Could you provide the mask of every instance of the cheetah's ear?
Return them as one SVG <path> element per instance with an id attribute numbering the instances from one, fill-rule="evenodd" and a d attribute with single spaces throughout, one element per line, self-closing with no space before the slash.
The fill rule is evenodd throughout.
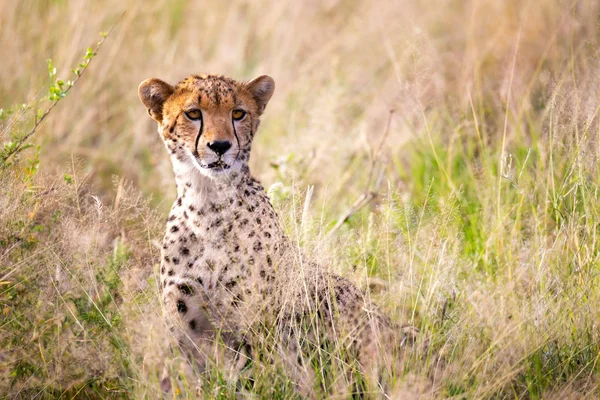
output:
<path id="1" fill-rule="evenodd" d="M 162 112 L 164 103 L 171 95 L 174 91 L 173 87 L 160 79 L 152 78 L 144 80 L 138 87 L 138 94 L 142 102 L 147 109 L 150 116 L 158 122 L 161 123 L 163 118 Z"/>
<path id="2" fill-rule="evenodd" d="M 245 84 L 247 89 L 253 97 L 258 107 L 258 114 L 260 115 L 264 112 L 265 108 L 273 93 L 275 88 L 275 84 L 274 79 L 267 75 L 262 75 Z"/>

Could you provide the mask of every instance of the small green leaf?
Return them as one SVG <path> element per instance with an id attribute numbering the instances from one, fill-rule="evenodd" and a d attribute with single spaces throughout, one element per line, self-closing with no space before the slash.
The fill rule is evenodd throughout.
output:
<path id="1" fill-rule="evenodd" d="M 88 60 L 92 58 L 95 54 L 92 48 L 90 47 L 89 46 L 84 57 L 84 59 Z"/>

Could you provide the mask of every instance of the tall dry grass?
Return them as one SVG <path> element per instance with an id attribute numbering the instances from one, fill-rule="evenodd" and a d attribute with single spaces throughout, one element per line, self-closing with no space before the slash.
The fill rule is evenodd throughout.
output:
<path id="1" fill-rule="evenodd" d="M 52 58 L 62 78 L 98 38 L 98 33 L 119 22 L 81 81 L 55 109 L 32 140 L 40 146 L 38 173 L 23 173 L 36 150 L 22 154 L 18 164 L 1 172 L 0 253 L 0 392 L 11 398 L 74 396 L 157 397 L 162 323 L 155 278 L 162 219 L 175 194 L 170 166 L 152 122 L 137 99 L 136 88 L 143 79 L 155 76 L 173 83 L 193 72 L 216 72 L 244 80 L 268 72 L 278 84 L 253 147 L 252 168 L 270 190 L 286 228 L 313 257 L 368 289 L 396 320 L 419 326 L 421 334 L 392 392 L 396 397 L 475 398 L 572 398 L 597 396 L 600 244 L 600 126 L 598 122 L 598 20 L 600 5 L 593 1 L 518 0 L 365 2 L 349 0 L 319 2 L 215 1 L 46 1 L 0 1 L 0 107 L 5 108 L 40 97 L 48 83 L 45 59 Z M 288 395 L 289 379 L 274 369 L 245 391 L 264 397 Z M 210 392 L 230 396 L 236 391 L 216 375 L 209 380 Z M 9 122 L 2 121 L 2 141 L 7 140 Z M 361 195 L 370 200 L 352 208 Z"/>

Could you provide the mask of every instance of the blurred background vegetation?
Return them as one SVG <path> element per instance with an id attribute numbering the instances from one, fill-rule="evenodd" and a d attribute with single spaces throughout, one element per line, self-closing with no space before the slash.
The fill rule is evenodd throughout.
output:
<path id="1" fill-rule="evenodd" d="M 156 275 L 162 224 L 175 194 L 169 160 L 152 122 L 137 97 L 137 85 L 152 76 L 174 83 L 192 73 L 219 73 L 243 80 L 265 73 L 274 77 L 277 88 L 265 114 L 253 148 L 252 171 L 265 183 L 290 234 L 300 239 L 307 252 L 368 289 L 397 321 L 417 325 L 422 334 L 393 393 L 400 398 L 593 398 L 598 396 L 598 322 L 600 318 L 600 146 L 598 58 L 600 3 L 591 0 L 279 1 L 127 1 L 0 0 L 0 133 L 4 149 L 35 126 L 38 108 L 47 109 L 64 90 L 57 82 L 76 78 L 71 68 L 85 68 L 85 73 L 27 141 L 31 145 L 1 168 L 0 186 L 0 392 L 9 398 L 82 397 L 158 398 L 162 326 Z M 257 381 L 249 391 L 259 397 L 288 396 L 284 375 L 273 381 Z M 215 378 L 207 392 L 231 398 L 236 390 Z M 86 53 L 115 25 L 96 55 Z"/>

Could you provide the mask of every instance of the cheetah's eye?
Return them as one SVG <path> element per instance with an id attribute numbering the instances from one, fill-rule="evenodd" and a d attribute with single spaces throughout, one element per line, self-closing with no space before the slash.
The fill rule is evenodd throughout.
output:
<path id="1" fill-rule="evenodd" d="M 238 121 L 242 120 L 246 114 L 246 112 L 242 110 L 233 110 L 232 115 L 233 120 Z"/>
<path id="2" fill-rule="evenodd" d="M 195 109 L 185 112 L 186 116 L 191 120 L 197 120 L 201 119 L 202 115 L 201 111 L 198 109 Z"/>

